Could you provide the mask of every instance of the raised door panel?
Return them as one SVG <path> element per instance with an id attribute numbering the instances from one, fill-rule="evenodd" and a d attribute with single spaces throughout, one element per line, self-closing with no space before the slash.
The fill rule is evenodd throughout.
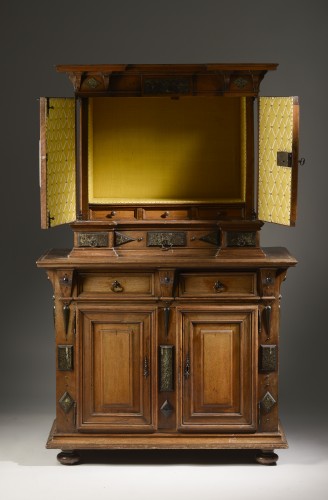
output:
<path id="1" fill-rule="evenodd" d="M 151 432 L 155 425 L 152 408 L 153 396 L 152 372 L 156 373 L 156 367 L 151 366 L 152 352 L 154 348 L 152 334 L 154 323 L 154 310 L 149 310 L 138 312 L 134 309 L 116 310 L 110 311 L 106 310 L 80 311 L 79 323 L 82 329 L 79 337 L 81 358 L 80 375 L 81 380 L 79 414 L 79 430 L 97 430 L 115 432 L 125 431 L 136 432 Z"/>
<path id="2" fill-rule="evenodd" d="M 256 362 L 256 307 L 251 306 L 241 308 L 237 307 L 233 309 L 218 307 L 213 310 L 196 309 L 181 312 L 182 330 L 183 376 L 180 430 L 190 432 L 233 432 L 254 431 L 256 427 L 256 375 L 257 371 Z"/>

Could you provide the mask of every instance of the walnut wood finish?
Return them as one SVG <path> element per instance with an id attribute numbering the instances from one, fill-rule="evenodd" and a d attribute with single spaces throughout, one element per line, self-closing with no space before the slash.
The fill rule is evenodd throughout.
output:
<path id="1" fill-rule="evenodd" d="M 46 446 L 66 450 L 109 448 L 247 448 L 270 450 L 288 447 L 278 419 L 278 359 L 275 371 L 264 372 L 258 362 L 262 345 L 278 345 L 280 287 L 288 269 L 297 263 L 284 248 L 265 249 L 261 258 L 255 257 L 251 250 L 245 249 L 236 260 L 233 251 L 230 257 L 188 258 L 162 251 L 161 256 L 99 257 L 91 258 L 72 257 L 68 251 L 51 251 L 38 260 L 38 266 L 47 270 L 55 291 L 56 344 L 61 346 L 72 345 L 74 350 L 74 369 L 69 371 L 57 370 L 57 421 Z M 159 346 L 171 346 L 173 357 L 172 387 L 161 391 Z M 67 412 L 60 401 L 66 392 L 73 401 Z M 275 402 L 269 410 L 262 401 L 268 391 Z M 226 285 L 225 291 L 217 292 L 214 286 L 219 281 Z M 70 315 L 66 326 L 63 305 L 69 306 Z M 269 305 L 271 309 L 270 325 L 265 312 Z M 60 463 L 69 463 L 70 457 L 63 456 Z M 120 292 L 112 289 L 115 282 L 120 284 Z M 267 456 L 260 463 L 271 463 Z"/>
<path id="2" fill-rule="evenodd" d="M 278 457 L 272 450 L 289 447 L 279 419 L 278 369 L 281 286 L 289 268 L 296 265 L 296 261 L 285 248 L 261 248 L 260 243 L 261 220 L 257 220 L 254 203 L 254 117 L 253 102 L 265 73 L 277 69 L 277 64 L 244 64 L 130 65 L 60 65 L 56 70 L 68 75 L 73 84 L 76 101 L 76 220 L 70 225 L 74 235 L 73 249 L 50 250 L 37 261 L 37 266 L 45 270 L 53 286 L 56 351 L 56 418 L 47 443 L 47 448 L 62 449 L 57 458 L 62 464 L 73 465 L 81 461 L 76 449 L 257 449 L 256 462 L 268 465 L 276 464 Z M 130 102 L 129 97 L 143 97 L 150 111 L 149 99 L 165 96 L 171 103 L 193 98 L 203 113 L 205 96 L 226 102 L 224 98 L 237 97 L 237 116 L 232 113 L 233 125 L 226 140 L 237 159 L 232 165 L 239 173 L 229 181 L 234 189 L 217 197 L 215 192 L 199 199 L 197 183 L 187 197 L 178 190 L 170 196 L 139 196 L 140 183 L 133 198 L 125 198 L 123 188 L 93 196 L 92 159 L 94 132 L 91 122 L 96 98 L 126 98 L 119 103 Z M 46 184 L 47 151 L 46 144 L 46 100 L 41 100 L 42 227 L 48 227 Z M 201 177 L 203 163 L 213 159 L 200 156 L 196 171 L 184 170 L 178 175 L 173 161 L 171 182 L 183 182 L 182 175 Z M 230 156 L 215 149 L 222 181 L 226 179 Z M 105 145 L 101 180 L 108 182 L 111 167 Z M 297 161 L 298 116 L 294 116 L 295 135 L 293 161 Z M 60 154 L 56 173 L 66 170 Z M 293 205 L 291 219 L 294 224 L 297 207 Z M 154 166 L 151 161 L 145 176 L 149 177 Z M 293 183 L 292 201 L 296 201 L 296 189 Z M 123 127 L 131 125 L 128 114 Z M 209 121 L 209 129 L 217 122 Z M 159 186 L 165 182 L 159 177 Z"/>

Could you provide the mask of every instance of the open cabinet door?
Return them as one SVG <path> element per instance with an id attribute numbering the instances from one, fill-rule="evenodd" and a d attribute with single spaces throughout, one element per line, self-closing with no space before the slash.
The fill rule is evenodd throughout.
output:
<path id="1" fill-rule="evenodd" d="M 41 227 L 44 229 L 66 223 L 73 222 L 76 218 L 76 175 L 75 98 L 40 98 L 40 105 L 40 179 L 41 201 Z"/>
<path id="2" fill-rule="evenodd" d="M 297 97 L 260 97 L 259 102 L 259 169 L 258 192 L 258 218 L 264 221 L 293 226 L 296 221 L 297 197 L 298 157 L 299 106 Z"/>

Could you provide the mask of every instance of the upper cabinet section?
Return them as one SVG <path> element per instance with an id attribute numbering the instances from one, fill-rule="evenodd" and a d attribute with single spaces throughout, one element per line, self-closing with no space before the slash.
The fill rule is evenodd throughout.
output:
<path id="1" fill-rule="evenodd" d="M 74 86 L 74 91 L 79 95 L 142 96 L 161 96 L 165 95 L 172 96 L 176 95 L 183 96 L 210 95 L 236 95 L 257 96 L 259 91 L 259 85 L 267 71 L 276 69 L 278 64 L 219 64 L 145 65 L 57 65 L 57 71 L 67 73 Z"/>

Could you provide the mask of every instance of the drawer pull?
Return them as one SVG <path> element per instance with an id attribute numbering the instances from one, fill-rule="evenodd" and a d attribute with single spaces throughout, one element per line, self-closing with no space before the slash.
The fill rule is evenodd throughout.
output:
<path id="1" fill-rule="evenodd" d="M 124 289 L 120 283 L 116 280 L 112 283 L 111 290 L 115 293 L 120 293 L 124 291 Z"/>
<path id="2" fill-rule="evenodd" d="M 225 289 L 225 288 L 224 284 L 219 281 L 216 281 L 213 287 L 216 292 L 219 293 L 223 292 Z"/>

